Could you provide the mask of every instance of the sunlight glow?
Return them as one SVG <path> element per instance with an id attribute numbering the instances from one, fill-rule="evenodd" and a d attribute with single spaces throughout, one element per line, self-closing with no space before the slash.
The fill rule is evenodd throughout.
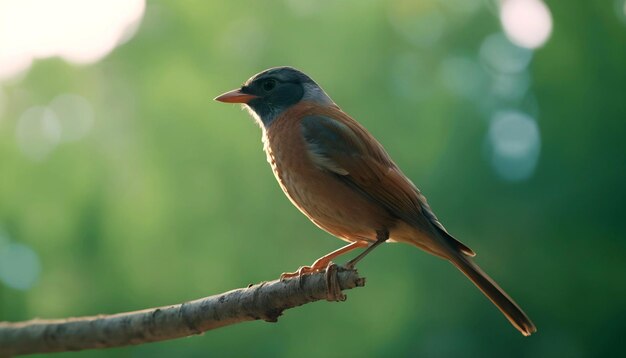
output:
<path id="1" fill-rule="evenodd" d="M 539 48 L 547 41 L 551 34 L 552 30 L 552 17 L 549 9 L 541 0 L 505 0 L 501 3 L 500 14 L 500 20 L 507 36 L 511 41 L 520 46 L 532 49 Z"/>
<path id="2" fill-rule="evenodd" d="M 53 1 L 39 0 L 0 0 L 0 80 L 13 77 L 27 70 L 35 59 L 58 56 L 72 63 L 85 64 L 96 62 L 108 54 L 120 43 L 128 39 L 137 28 L 145 9 L 145 0 L 57 0 Z"/>

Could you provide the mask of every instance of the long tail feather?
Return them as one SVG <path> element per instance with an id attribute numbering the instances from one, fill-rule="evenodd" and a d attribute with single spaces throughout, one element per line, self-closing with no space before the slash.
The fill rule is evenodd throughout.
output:
<path id="1" fill-rule="evenodd" d="M 449 259 L 452 263 L 464 273 L 501 311 L 512 324 L 516 328 L 525 336 L 529 336 L 537 330 L 535 326 L 530 319 L 508 294 L 477 265 L 469 257 L 465 256 L 461 253 L 455 253 Z"/>

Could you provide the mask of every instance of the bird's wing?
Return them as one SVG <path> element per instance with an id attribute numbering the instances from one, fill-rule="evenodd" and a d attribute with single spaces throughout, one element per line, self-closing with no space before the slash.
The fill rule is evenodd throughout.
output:
<path id="1" fill-rule="evenodd" d="M 370 200 L 382 206 L 393 215 L 407 222 L 426 230 L 433 228 L 459 250 L 473 256 L 473 251 L 450 235 L 443 226 L 430 208 L 425 198 L 418 189 L 401 171 L 391 159 L 382 146 L 365 128 L 342 112 L 332 116 L 310 115 L 302 118 L 300 125 L 309 156 L 318 167 L 335 175 L 338 179 Z"/>
<path id="2" fill-rule="evenodd" d="M 422 210 L 417 189 L 401 172 L 391 160 L 380 144 L 362 127 L 353 120 L 348 121 L 344 118 L 339 120 L 325 116 L 305 116 L 301 122 L 301 131 L 307 146 L 309 157 L 319 168 L 331 172 L 353 189 L 380 205 L 399 218 L 406 219 L 410 216 L 419 216 Z"/>

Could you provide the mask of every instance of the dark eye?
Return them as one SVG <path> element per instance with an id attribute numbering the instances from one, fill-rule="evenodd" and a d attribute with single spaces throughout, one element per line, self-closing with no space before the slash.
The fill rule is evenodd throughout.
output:
<path id="1" fill-rule="evenodd" d="M 268 92 L 274 89 L 275 88 L 277 83 L 276 80 L 272 79 L 267 79 L 269 80 L 264 81 L 262 85 L 263 90 Z"/>

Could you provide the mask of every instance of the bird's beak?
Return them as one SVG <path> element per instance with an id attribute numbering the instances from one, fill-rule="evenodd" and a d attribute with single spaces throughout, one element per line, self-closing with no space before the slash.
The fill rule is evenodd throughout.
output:
<path id="1" fill-rule="evenodd" d="M 258 97 L 258 96 L 241 92 L 241 89 L 236 89 L 225 93 L 213 99 L 220 102 L 229 103 L 247 103 L 251 100 Z"/>

